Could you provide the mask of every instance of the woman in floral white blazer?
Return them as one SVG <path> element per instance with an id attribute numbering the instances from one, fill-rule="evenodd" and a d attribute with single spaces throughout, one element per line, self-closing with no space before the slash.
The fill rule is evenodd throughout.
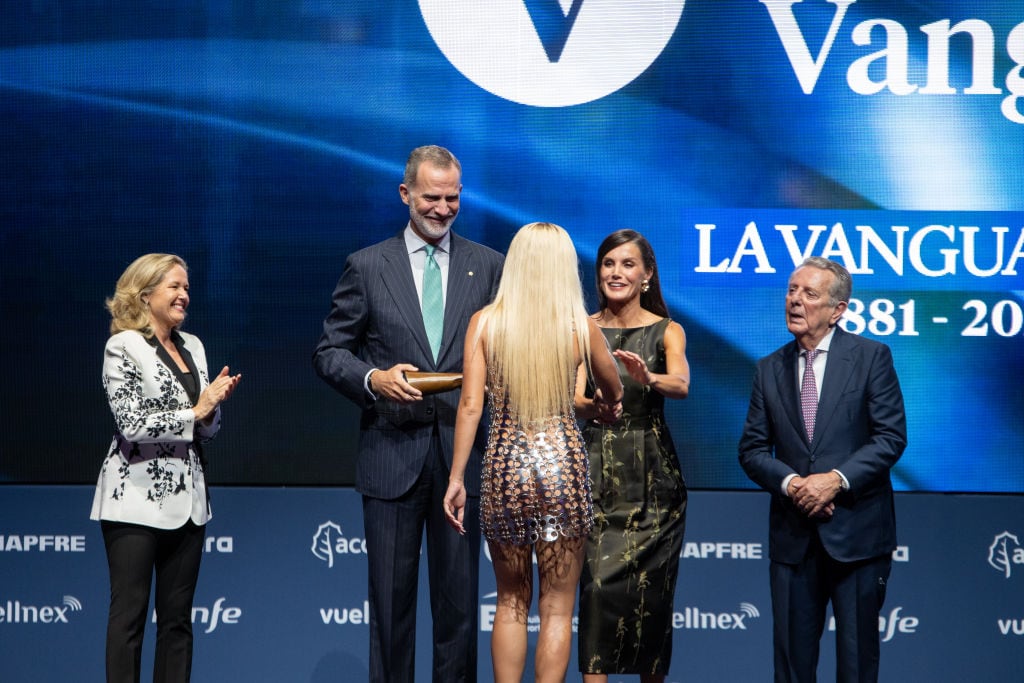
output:
<path id="1" fill-rule="evenodd" d="M 204 348 L 198 337 L 179 331 L 189 303 L 188 269 L 181 258 L 168 254 L 147 254 L 135 260 L 119 278 L 114 296 L 106 302 L 113 320 L 103 362 L 103 383 L 117 428 L 99 476 L 90 517 L 101 522 L 110 573 L 111 597 L 106 646 L 107 682 L 139 682 L 143 634 L 154 569 L 156 573 L 157 638 L 154 680 L 189 681 L 192 655 L 191 609 L 203 548 L 206 522 L 211 518 L 200 443 L 210 440 L 220 428 L 220 403 L 233 393 L 241 375 L 230 376 L 227 366 L 210 382 Z"/>

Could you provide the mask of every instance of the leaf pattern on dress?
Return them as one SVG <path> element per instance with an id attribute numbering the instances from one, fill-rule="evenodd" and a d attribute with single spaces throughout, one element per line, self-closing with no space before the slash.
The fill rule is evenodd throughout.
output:
<path id="1" fill-rule="evenodd" d="M 670 664 L 675 587 L 685 527 L 686 490 L 675 449 L 664 421 L 664 397 L 633 380 L 620 364 L 620 377 L 624 384 L 623 416 L 615 425 L 588 425 L 586 436 L 589 445 L 594 486 L 595 525 L 590 537 L 580 596 L 580 659 L 586 674 L 665 674 Z M 669 319 L 644 328 L 603 330 L 611 348 L 630 350 L 644 357 L 651 372 L 665 372 L 664 332 Z"/>

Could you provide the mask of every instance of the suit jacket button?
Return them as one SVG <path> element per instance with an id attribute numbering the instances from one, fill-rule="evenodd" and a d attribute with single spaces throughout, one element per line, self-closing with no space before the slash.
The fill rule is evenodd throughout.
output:
<path id="1" fill-rule="evenodd" d="M 432 415 L 434 412 L 434 411 L 433 407 L 429 407 L 425 410 L 428 415 Z"/>

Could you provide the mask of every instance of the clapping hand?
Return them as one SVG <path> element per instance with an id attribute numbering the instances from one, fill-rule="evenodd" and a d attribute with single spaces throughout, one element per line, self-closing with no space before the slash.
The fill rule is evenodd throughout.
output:
<path id="1" fill-rule="evenodd" d="M 193 409 L 197 420 L 206 420 L 213 414 L 219 404 L 231 396 L 241 379 L 241 374 L 230 376 L 228 366 L 224 366 L 218 376 L 214 378 L 202 393 Z"/>

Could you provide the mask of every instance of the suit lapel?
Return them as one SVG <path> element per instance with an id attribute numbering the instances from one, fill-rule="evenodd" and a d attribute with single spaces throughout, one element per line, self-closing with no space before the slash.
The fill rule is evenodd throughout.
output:
<path id="1" fill-rule="evenodd" d="M 827 359 L 825 374 L 821 389 L 816 421 L 815 431 L 816 435 L 826 433 L 830 421 L 833 417 L 841 396 L 852 375 L 852 368 L 853 357 L 851 353 L 850 336 L 841 329 L 837 327 L 830 344 Z"/>
<path id="2" fill-rule="evenodd" d="M 433 360 L 422 317 L 421 305 L 418 298 L 406 245 L 401 232 L 395 237 L 383 244 L 381 276 L 384 285 L 390 294 L 396 306 L 406 323 L 407 330 L 411 333 L 417 344 L 423 352 L 424 357 Z"/>
<path id="3" fill-rule="evenodd" d="M 461 321 L 466 320 L 473 311 L 465 311 L 469 299 L 466 295 L 471 289 L 476 272 L 474 261 L 466 240 L 452 233 L 449 245 L 449 263 L 442 343 L 439 352 L 438 365 L 452 346 L 461 327 Z"/>
<path id="4" fill-rule="evenodd" d="M 187 391 L 183 372 L 164 347 L 153 337 L 147 338 L 147 342 L 154 348 L 159 359 L 173 374 L 183 392 L 187 394 L 193 406 L 198 402 L 198 397 L 204 388 L 201 377 L 191 354 L 185 345 L 184 340 L 175 330 L 172 334 L 172 341 L 185 363 L 195 382 L 196 394 L 193 395 Z"/>
<path id="5" fill-rule="evenodd" d="M 786 345 L 783 351 L 781 361 L 776 368 L 776 381 L 781 393 L 781 403 L 795 430 L 802 435 L 805 442 L 807 442 L 806 431 L 803 420 L 802 410 L 799 400 L 799 390 L 796 379 L 798 371 L 799 346 L 794 341 Z"/>
<path id="6" fill-rule="evenodd" d="M 202 383 L 201 378 L 194 360 L 182 337 L 175 332 L 174 342 L 187 366 L 190 372 L 196 378 L 197 387 L 202 388 Z"/>

